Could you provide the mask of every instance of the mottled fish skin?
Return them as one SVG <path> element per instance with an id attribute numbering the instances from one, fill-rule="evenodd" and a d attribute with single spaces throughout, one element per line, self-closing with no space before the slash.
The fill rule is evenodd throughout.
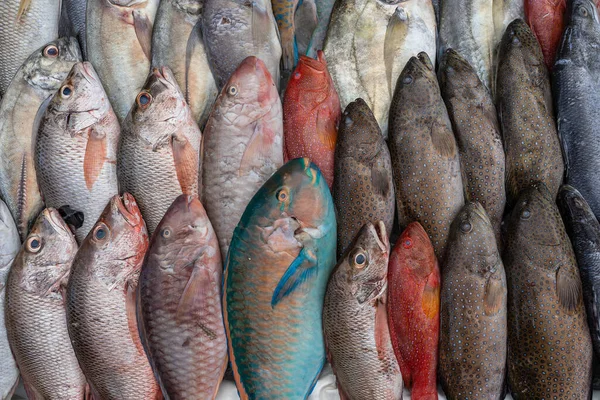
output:
<path id="1" fill-rule="evenodd" d="M 444 255 L 451 223 L 464 204 L 463 186 L 460 167 L 459 154 L 446 108 L 442 99 L 432 64 L 426 53 L 420 53 L 418 57 L 411 58 L 399 78 L 390 111 L 390 132 L 389 143 L 395 185 L 398 219 L 401 228 L 405 228 L 410 222 L 417 221 L 424 227 L 431 239 L 437 257 L 441 261 Z"/>
<path id="2" fill-rule="evenodd" d="M 346 107 L 341 119 L 335 152 L 333 197 L 337 212 L 338 231 L 337 240 L 337 252 L 338 258 L 343 254 L 363 225 L 368 222 L 375 223 L 381 220 L 385 224 L 386 232 L 391 233 L 395 212 L 394 184 L 392 174 L 390 153 L 376 120 L 365 101 L 361 99 L 357 99 Z"/>
<path id="3" fill-rule="evenodd" d="M 72 400 L 84 400 L 86 391 L 86 380 L 80 368 L 68 335 L 64 297 L 65 288 L 77 249 L 77 244 L 71 232 L 60 216 L 57 210 L 49 208 L 41 213 L 15 260 L 8 277 L 6 292 L 6 323 L 9 341 L 26 387 L 29 399 Z"/>
<path id="4" fill-rule="evenodd" d="M 88 0 L 86 19 L 86 47 L 88 59 L 94 66 L 103 84 L 109 99 L 120 122 L 124 120 L 136 100 L 136 96 L 142 88 L 150 66 L 152 33 L 153 25 L 156 13 L 160 0 Z"/>
<path id="5" fill-rule="evenodd" d="M 330 21 L 330 17 L 336 0 L 315 0 L 317 13 L 317 25 L 313 33 L 306 55 L 313 58 L 317 57 L 317 51 L 322 50 Z"/>
<path id="6" fill-rule="evenodd" d="M 271 0 L 274 16 L 278 26 L 280 39 L 282 46 L 282 68 L 289 71 L 293 69 L 296 64 L 298 57 L 298 51 L 296 46 L 295 31 L 295 14 L 300 0 Z"/>
<path id="7" fill-rule="evenodd" d="M 595 354 L 600 356 L 600 233 L 600 225 L 588 204 L 579 191 L 568 185 L 563 185 L 559 191 L 557 202 L 568 234 L 570 238 L 576 258 L 581 278 L 583 291 L 583 298 L 586 309 L 587 319 Z"/>
<path id="8" fill-rule="evenodd" d="M 216 235 L 202 205 L 196 196 L 181 195 L 173 203 L 163 218 L 151 240 L 139 280 L 138 318 L 142 340 L 151 364 L 166 397 L 172 400 L 199 398 L 206 399 L 215 399 L 227 362 L 227 345 L 221 306 L 223 265 Z"/>
<path id="9" fill-rule="evenodd" d="M 576 0 L 572 2 L 569 13 L 568 22 L 561 46 L 558 51 L 557 59 L 553 72 L 553 93 L 557 113 L 558 129 L 565 160 L 565 181 L 580 191 L 597 217 L 600 216 L 600 195 L 598 191 L 600 181 L 597 172 L 600 168 L 600 114 L 597 109 L 600 102 L 600 34 L 600 26 L 598 10 L 591 1 Z"/>
<path id="10" fill-rule="evenodd" d="M 492 222 L 498 246 L 502 247 L 501 232 L 501 224 L 506 201 L 505 180 L 505 157 L 496 110 L 490 93 L 479 79 L 475 70 L 462 56 L 452 49 L 448 49 L 444 54 L 439 68 L 440 88 L 455 134 L 460 156 L 463 183 L 468 200 L 481 203 Z"/>
<path id="11" fill-rule="evenodd" d="M 532 31 L 538 40 L 540 44 L 546 65 L 551 72 L 555 61 L 555 56 L 561 40 L 564 31 L 565 25 L 564 15 L 566 11 L 567 4 L 567 0 L 525 0 L 524 5 L 526 20 Z"/>
<path id="12" fill-rule="evenodd" d="M 11 81 L 23 64 L 30 56 L 37 49 L 58 38 L 58 31 L 60 12 L 60 1 L 54 0 L 40 0 L 30 1 L 27 9 L 22 10 L 21 6 L 26 4 L 27 0 L 2 0 L 0 4 L 0 50 L 0 97 L 4 97 Z"/>
<path id="13" fill-rule="evenodd" d="M 506 179 L 507 205 L 512 208 L 521 191 L 538 181 L 543 182 L 555 197 L 562 182 L 564 166 L 553 111 L 549 76 L 538 41 L 524 21 L 518 18 L 510 24 L 504 36 L 500 47 L 497 83 L 496 104 L 503 137 L 506 157 Z"/>
<path id="14" fill-rule="evenodd" d="M 507 240 L 503 255 L 508 287 L 508 380 L 514 400 L 552 398 L 563 398 L 587 400 L 591 397 L 592 346 L 582 296 L 582 285 L 573 250 L 554 200 L 556 196 L 549 191 L 543 183 L 538 183 L 523 191 L 507 221 Z"/>
<path id="15" fill-rule="evenodd" d="M 166 67 L 153 69 L 137 98 L 134 106 L 123 124 L 121 141 L 117 162 L 118 177 L 121 191 L 128 191 L 136 198 L 147 225 L 148 231 L 151 235 L 165 213 L 176 197 L 182 194 L 198 195 L 199 189 L 201 132 L 170 69 Z"/>
<path id="16" fill-rule="evenodd" d="M 158 400 L 163 398 L 141 343 L 136 318 L 136 290 L 144 256 L 148 247 L 148 237 L 144 221 L 134 198 L 128 192 L 122 196 L 114 196 L 106 207 L 93 229 L 83 242 L 73 262 L 73 266 L 66 291 L 67 325 L 75 353 L 96 398 L 129 400 L 139 399 Z"/>
<path id="17" fill-rule="evenodd" d="M 388 292 L 387 309 L 392 345 L 401 370 L 405 387 L 411 389 L 411 400 L 438 400 L 436 373 L 438 361 L 438 341 L 440 329 L 440 286 L 441 282 L 439 265 L 430 240 L 422 226 L 417 222 L 412 222 L 402 233 L 391 254 L 388 269 Z"/>
<path id="18" fill-rule="evenodd" d="M 388 117 L 394 89 L 398 78 L 409 59 L 422 51 L 427 53 L 435 66 L 436 48 L 436 21 L 431 0 L 339 0 L 334 7 L 324 46 L 324 52 L 329 64 L 329 69 L 339 95 L 342 109 L 359 97 L 364 99 L 373 112 L 382 130 L 384 137 L 388 138 Z"/>
<path id="19" fill-rule="evenodd" d="M 29 229 L 44 206 L 38 186 L 35 169 L 33 149 L 38 131 L 40 118 L 47 106 L 49 99 L 59 88 L 74 64 L 82 60 L 76 38 L 62 38 L 48 44 L 32 53 L 15 76 L 0 104 L 0 197 L 5 201 L 11 212 L 19 230 L 22 240 L 26 237 Z"/>
<path id="20" fill-rule="evenodd" d="M 87 0 L 62 0 L 61 20 L 59 26 L 59 37 L 66 36 L 73 36 L 77 38 L 81 48 L 84 60 L 87 60 L 86 43 L 86 22 Z"/>
<path id="21" fill-rule="evenodd" d="M 249 56 L 254 56 L 262 60 L 267 67 L 276 85 L 279 85 L 279 70 L 282 51 L 278 31 L 278 27 L 273 14 L 271 1 L 265 0 L 242 1 L 238 0 L 204 0 L 204 4 L 202 28 L 204 41 L 215 80 L 219 91 L 223 88 L 239 65 Z"/>
<path id="22" fill-rule="evenodd" d="M 235 71 L 217 99 L 205 128 L 203 139 L 203 178 L 202 201 L 219 239 L 222 255 L 226 255 L 235 228 L 246 207 L 256 192 L 283 164 L 283 136 L 282 105 L 277 89 L 265 64 L 255 57 L 248 57 Z"/>
<path id="23" fill-rule="evenodd" d="M 205 0 L 164 0 L 160 2 L 155 21 L 152 39 L 152 67 L 169 66 L 185 96 L 186 100 L 190 107 L 194 118 L 202 129 L 206 121 L 217 94 L 217 87 L 211 71 L 202 36 L 202 13 Z"/>
<path id="24" fill-rule="evenodd" d="M 238 391 L 242 400 L 255 399 L 306 399 L 311 392 L 325 361 L 322 321 L 323 300 L 328 278 L 335 264 L 336 228 L 334 205 L 325 180 L 316 166 L 307 158 L 291 160 L 277 171 L 253 197 L 235 230 L 226 263 L 223 304 L 230 356 Z"/>
<path id="25" fill-rule="evenodd" d="M 96 72 L 89 62 L 75 64 L 61 87 L 51 101 L 41 121 L 35 148 L 35 161 L 38 180 L 42 195 L 47 206 L 57 208 L 67 205 L 74 209 L 84 213 L 84 221 L 82 226 L 76 230 L 75 235 L 79 244 L 86 237 L 112 196 L 118 194 L 118 186 L 116 166 L 117 158 L 117 148 L 120 136 L 120 126 Z"/>
<path id="26" fill-rule="evenodd" d="M 483 206 L 476 202 L 468 202 L 457 216 L 452 225 L 445 263 L 443 267 L 441 299 L 441 326 L 439 362 L 439 372 L 441 384 L 448 399 L 492 399 L 503 400 L 506 368 L 507 328 L 507 285 L 505 272 L 496 241 L 495 233 L 491 222 Z"/>

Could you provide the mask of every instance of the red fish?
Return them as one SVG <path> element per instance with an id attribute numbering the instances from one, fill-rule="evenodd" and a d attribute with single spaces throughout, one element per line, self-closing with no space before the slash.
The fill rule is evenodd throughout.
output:
<path id="1" fill-rule="evenodd" d="M 334 172 L 334 151 L 337 138 L 337 129 L 341 114 L 340 101 L 327 67 L 323 52 L 319 51 L 317 55 L 317 60 L 304 56 L 300 57 L 298 64 L 291 77 L 285 93 L 283 106 L 284 142 L 284 153 L 285 161 L 302 157 L 308 157 L 319 167 L 330 188 L 332 187 Z"/>
<path id="2" fill-rule="evenodd" d="M 388 319 L 394 352 L 399 363 L 405 387 L 412 390 L 411 399 L 416 400 L 437 400 L 436 372 L 438 355 L 440 289 L 440 271 L 433 247 L 426 232 L 417 221 L 408 225 L 398 240 L 390 256 L 388 271 Z"/>
<path id="3" fill-rule="evenodd" d="M 555 55 L 565 28 L 564 17 L 566 10 L 566 0 L 525 0 L 525 14 L 527 22 L 540 44 L 546 65 L 550 71 L 554 65 Z"/>

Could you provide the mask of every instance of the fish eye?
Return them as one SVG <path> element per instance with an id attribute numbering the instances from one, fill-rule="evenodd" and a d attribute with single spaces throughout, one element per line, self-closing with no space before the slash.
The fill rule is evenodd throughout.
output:
<path id="1" fill-rule="evenodd" d="M 56 58 L 59 54 L 59 50 L 57 46 L 51 44 L 51 45 L 46 46 L 43 51 L 43 55 L 46 57 L 52 58 Z"/>
<path id="2" fill-rule="evenodd" d="M 470 222 L 469 221 L 465 221 L 461 223 L 460 228 L 463 233 L 467 233 L 471 232 L 472 228 L 472 226 Z"/>
<path id="3" fill-rule="evenodd" d="M 578 10 L 579 14 L 583 17 L 587 17 L 588 15 L 588 11 L 584 6 L 580 6 Z"/>
<path id="4" fill-rule="evenodd" d="M 98 241 L 103 241 L 107 238 L 108 234 L 108 229 L 105 224 L 101 224 L 95 228 L 93 234 L 94 239 Z"/>
<path id="5" fill-rule="evenodd" d="M 278 191 L 276 196 L 278 201 L 283 202 L 287 202 L 289 199 L 289 192 L 287 188 L 283 188 Z"/>
<path id="6" fill-rule="evenodd" d="M 160 233 L 163 238 L 167 239 L 171 236 L 172 232 L 170 228 L 164 228 Z"/>
<path id="7" fill-rule="evenodd" d="M 526 209 L 523 209 L 521 213 L 521 219 L 522 219 L 526 220 L 530 218 L 531 214 L 530 210 Z"/>
<path id="8" fill-rule="evenodd" d="M 404 240 L 402 244 L 405 249 L 410 249 L 413 245 L 412 239 L 408 238 Z"/>
<path id="9" fill-rule="evenodd" d="M 295 72 L 294 75 L 294 79 L 297 80 L 301 78 L 301 73 L 299 72 Z"/>
<path id="10" fill-rule="evenodd" d="M 413 77 L 411 76 L 407 76 L 403 78 L 403 83 L 406 84 L 411 84 L 413 80 Z"/>
<path id="11" fill-rule="evenodd" d="M 366 254 L 362 251 L 358 251 L 360 252 L 355 253 L 353 259 L 353 261 L 354 267 L 361 269 L 365 267 L 367 259 L 367 258 Z"/>
<path id="12" fill-rule="evenodd" d="M 27 240 L 26 245 L 26 250 L 32 253 L 36 253 L 40 251 L 42 246 L 42 240 L 39 236 L 35 235 L 37 236 L 32 236 Z"/>
<path id="13" fill-rule="evenodd" d="M 236 96 L 238 94 L 238 90 L 236 86 L 233 85 L 228 88 L 227 93 L 231 96 Z"/>
<path id="14" fill-rule="evenodd" d="M 145 109 L 149 106 L 153 99 L 152 95 L 150 93 L 146 92 L 140 92 L 137 97 L 136 102 L 140 108 Z"/>
<path id="15" fill-rule="evenodd" d="M 60 90 L 61 97 L 67 99 L 72 96 L 73 91 L 73 87 L 69 85 L 64 85 Z"/>

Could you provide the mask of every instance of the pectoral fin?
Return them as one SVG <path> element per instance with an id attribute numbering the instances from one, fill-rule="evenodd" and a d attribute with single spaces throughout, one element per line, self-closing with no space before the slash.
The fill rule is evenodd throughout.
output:
<path id="1" fill-rule="evenodd" d="M 178 180 L 183 194 L 196 195 L 198 190 L 198 168 L 199 162 L 198 157 L 198 153 L 186 138 L 181 139 L 174 137 L 172 141 L 172 146 L 174 162 L 175 167 Z"/>
<path id="2" fill-rule="evenodd" d="M 126 312 L 128 324 L 129 332 L 133 343 L 135 343 L 139 354 L 142 355 L 144 354 L 144 350 L 141 343 L 139 334 L 138 330 L 136 309 L 137 307 L 136 289 L 132 284 L 127 283 L 125 288 L 126 292 Z"/>
<path id="3" fill-rule="evenodd" d="M 317 262 L 315 254 L 310 250 L 304 247 L 300 252 L 297 257 L 290 265 L 279 282 L 272 296 L 271 304 L 273 308 L 284 298 L 288 296 L 302 284 L 317 274 Z"/>
<path id="4" fill-rule="evenodd" d="M 556 289 L 559 303 L 569 311 L 573 311 L 579 303 L 582 296 L 582 288 L 579 276 L 575 272 L 568 271 L 567 268 L 561 265 L 556 272 Z"/>
<path id="5" fill-rule="evenodd" d="M 151 39 L 152 35 L 153 25 L 146 12 L 134 10 L 133 13 L 134 27 L 138 41 L 142 49 L 148 60 L 151 60 Z"/>
<path id="6" fill-rule="evenodd" d="M 406 38 L 408 32 L 409 18 L 408 14 L 403 7 L 397 7 L 388 24 L 384 41 L 384 61 L 388 85 L 389 93 L 392 97 L 395 85 L 396 83 L 392 81 L 393 75 L 393 69 L 395 58 L 402 46 Z"/>
<path id="7" fill-rule="evenodd" d="M 457 147 L 456 142 L 454 136 L 450 127 L 443 123 L 433 122 L 430 133 L 433 146 L 441 156 L 450 158 L 456 156 Z"/>
<path id="8" fill-rule="evenodd" d="M 500 310 L 504 303 L 504 299 L 506 294 L 506 288 L 502 280 L 497 277 L 493 275 L 488 278 L 485 286 L 484 299 L 484 311 L 486 315 L 491 316 L 497 314 Z"/>
<path id="9" fill-rule="evenodd" d="M 336 122 L 332 114 L 329 110 L 321 108 L 317 111 L 316 126 L 317 134 L 320 142 L 329 150 L 334 151 L 337 139 L 337 133 Z"/>
<path id="10" fill-rule="evenodd" d="M 176 319 L 179 323 L 196 308 L 203 307 L 207 304 L 207 298 L 210 288 L 213 283 L 210 273 L 207 269 L 194 265 L 193 269 L 179 302 L 176 315 Z"/>
<path id="11" fill-rule="evenodd" d="M 275 133 L 266 126 L 262 124 L 259 120 L 255 125 L 253 134 L 248 143 L 243 155 L 240 163 L 239 174 L 242 175 L 252 168 L 254 164 L 262 165 L 262 160 L 257 163 L 256 159 L 267 157 L 274 142 Z"/>
<path id="12" fill-rule="evenodd" d="M 436 318 L 439 314 L 440 300 L 440 289 L 439 282 L 436 286 L 432 279 L 431 274 L 424 288 L 422 300 L 422 305 L 423 311 L 427 318 L 432 319 Z"/>
<path id="13" fill-rule="evenodd" d="M 83 166 L 84 177 L 87 189 L 91 191 L 101 172 L 107 157 L 107 139 L 106 135 L 99 133 L 93 128 L 89 130 L 88 139 L 85 152 Z"/>
<path id="14" fill-rule="evenodd" d="M 371 182 L 374 192 L 384 197 L 387 197 L 390 191 L 390 182 L 388 178 L 389 172 L 380 166 L 376 164 L 371 167 Z"/>
<path id="15" fill-rule="evenodd" d="M 29 9 L 31 5 L 31 1 L 33 0 L 21 0 L 20 2 L 18 11 L 16 19 L 17 21 L 21 20 L 21 19 Z"/>

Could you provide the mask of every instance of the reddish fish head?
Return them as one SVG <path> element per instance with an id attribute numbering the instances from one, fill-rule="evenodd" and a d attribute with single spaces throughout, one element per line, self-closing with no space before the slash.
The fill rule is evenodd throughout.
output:
<path id="1" fill-rule="evenodd" d="M 433 272 L 437 263 L 437 259 L 435 255 L 433 246 L 428 235 L 419 222 L 412 222 L 405 229 L 396 243 L 392 252 L 390 263 L 390 269 L 402 266 L 410 271 L 414 276 L 424 280 Z"/>
<path id="2" fill-rule="evenodd" d="M 322 85 L 328 85 L 328 78 L 327 65 L 322 51 L 319 51 L 316 59 L 306 56 L 301 56 L 295 69 L 291 76 L 289 85 L 300 85 L 309 89 L 322 91 L 328 89 Z"/>

